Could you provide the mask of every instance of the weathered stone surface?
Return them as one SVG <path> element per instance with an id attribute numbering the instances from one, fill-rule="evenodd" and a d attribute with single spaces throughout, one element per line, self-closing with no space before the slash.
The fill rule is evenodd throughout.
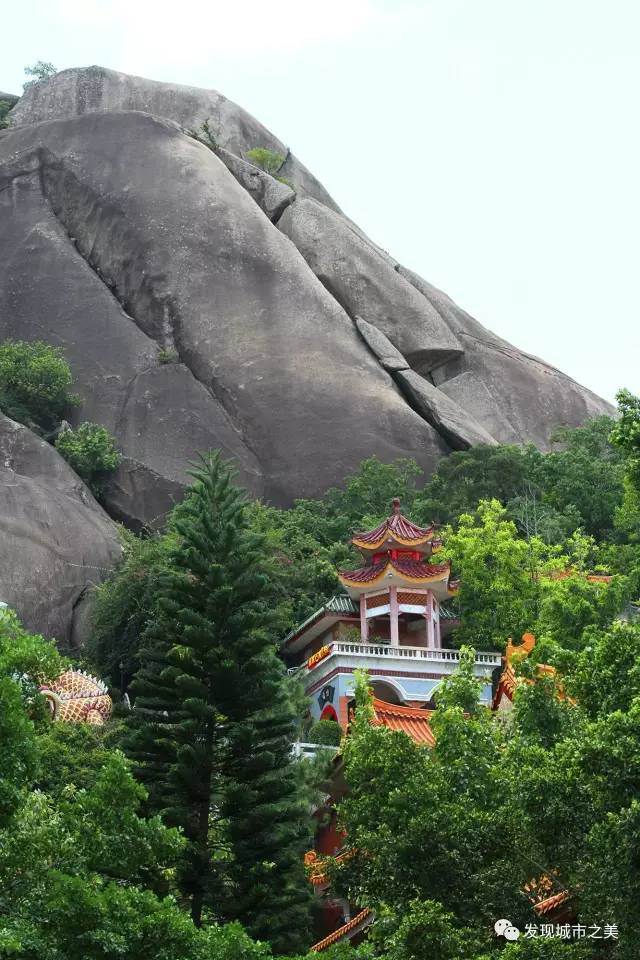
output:
<path id="1" fill-rule="evenodd" d="M 62 345 L 86 390 L 86 407 L 80 415 L 112 425 L 127 458 L 152 470 L 145 480 L 138 470 L 121 475 L 113 512 L 150 521 L 157 517 L 162 496 L 155 490 L 153 472 L 167 479 L 165 502 L 168 508 L 187 461 L 204 447 L 221 446 L 239 461 L 248 488 L 280 503 L 321 492 L 344 477 L 360 460 L 374 452 L 385 459 L 410 454 L 429 471 L 450 448 L 405 402 L 393 382 L 368 351 L 347 315 L 316 279 L 290 241 L 273 226 L 212 151 L 179 131 L 176 125 L 139 112 L 96 114 L 16 128 L 0 136 L 0 175 L 6 178 L 0 227 L 10 264 L 0 275 L 1 327 L 13 335 L 20 329 Z M 51 216 L 48 225 L 75 275 L 33 245 L 37 231 L 26 229 L 33 204 Z M 160 367 L 150 355 L 157 346 L 175 352 L 182 365 Z M 196 383 L 177 387 L 182 366 Z M 43 275 L 43 284 L 29 292 L 30 274 Z"/>
<path id="2" fill-rule="evenodd" d="M 250 149 L 262 146 L 287 158 L 280 173 L 291 182 L 298 193 L 310 196 L 335 209 L 339 209 L 325 189 L 284 144 L 246 111 L 216 91 L 175 84 L 158 82 L 117 72 L 97 66 L 62 71 L 46 82 L 38 83 L 27 89 L 12 114 L 12 123 L 16 125 L 80 116 L 92 112 L 141 111 L 175 121 L 188 131 L 198 130 L 207 120 L 219 145 L 237 156 L 242 156 Z"/>
<path id="3" fill-rule="evenodd" d="M 227 168 L 241 185 L 253 198 L 270 220 L 277 221 L 285 209 L 295 198 L 295 192 L 286 184 L 276 179 L 253 164 L 239 158 L 222 148 L 218 148 L 216 152 Z"/>
<path id="4" fill-rule="evenodd" d="M 197 452 L 219 447 L 240 466 L 240 481 L 257 494 L 262 494 L 261 469 L 220 402 L 196 379 L 186 365 L 176 362 L 161 364 L 163 341 L 156 342 L 124 311 L 112 291 L 77 250 L 77 239 L 70 239 L 42 190 L 39 168 L 12 179 L 0 196 L 0 338 L 41 339 L 62 346 L 73 370 L 82 404 L 70 418 L 74 424 L 84 419 L 102 424 L 115 434 L 125 460 L 104 498 L 111 513 L 135 528 L 155 523 L 182 494 L 188 481 L 187 464 Z M 169 344 L 168 359 L 179 360 Z M 24 169 L 34 164 L 24 160 Z"/>
<path id="5" fill-rule="evenodd" d="M 43 339 L 62 347 L 73 368 L 83 403 L 73 417 L 103 423 L 115 434 L 124 457 L 104 496 L 110 514 L 136 528 L 155 525 L 186 489 L 188 463 L 201 451 L 219 447 L 238 466 L 241 484 L 276 504 L 322 493 L 374 453 L 387 462 L 397 456 L 415 457 L 428 475 L 447 452 L 476 443 L 533 441 L 544 448 L 558 424 L 574 425 L 611 407 L 552 367 L 497 338 L 441 292 L 402 267 L 340 212 L 322 186 L 262 125 L 217 92 L 157 83 L 93 67 L 68 71 L 29 89 L 12 111 L 12 127 L 0 133 L 0 338 Z M 86 632 L 89 607 L 84 588 L 110 567 L 119 550 L 109 520 L 58 456 L 27 431 L 23 446 L 38 450 L 20 470 L 13 452 L 0 468 L 10 480 L 0 497 L 0 566 L 0 597 L 15 605 L 32 627 L 74 643 Z M 241 158 L 258 145 L 288 156 L 282 171 L 297 194 Z M 219 142 L 215 153 L 183 132 L 197 128 L 207 119 Z"/>
<path id="6" fill-rule="evenodd" d="M 380 330 L 372 324 L 356 316 L 355 325 L 362 337 L 383 367 L 390 372 L 409 369 L 409 363 Z"/>
<path id="7" fill-rule="evenodd" d="M 16 611 L 28 629 L 54 637 L 64 645 L 79 646 L 85 639 L 93 585 L 104 579 L 121 554 L 116 528 L 77 476 L 52 447 L 25 428 L 0 414 L 0 598 Z"/>
<path id="8" fill-rule="evenodd" d="M 414 368 L 425 372 L 447 359 L 460 353 L 462 348 L 448 327 L 426 299 L 395 270 L 389 257 L 385 255 L 345 218 L 312 199 L 299 198 L 284 212 L 277 225 L 294 243 L 318 278 L 352 317 L 358 315 L 384 333 Z"/>
<path id="9" fill-rule="evenodd" d="M 497 441 L 505 443 L 521 443 L 532 442 L 542 449 L 548 449 L 553 432 L 559 425 L 578 426 L 591 417 L 615 412 L 610 404 L 539 358 L 523 352 L 488 330 L 458 306 L 445 294 L 409 270 L 401 268 L 401 272 L 430 302 L 464 347 L 464 354 L 431 371 L 434 383 L 481 424 Z"/>
<path id="10" fill-rule="evenodd" d="M 408 398 L 414 409 L 444 437 L 454 450 L 463 450 L 475 445 L 496 445 L 497 441 L 470 415 L 448 396 L 413 370 L 399 370 L 394 374 L 394 378 Z"/>

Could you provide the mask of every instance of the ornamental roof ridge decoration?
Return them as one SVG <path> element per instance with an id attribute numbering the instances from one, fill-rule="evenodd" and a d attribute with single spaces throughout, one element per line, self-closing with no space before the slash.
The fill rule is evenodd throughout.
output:
<path id="1" fill-rule="evenodd" d="M 396 497 L 392 500 L 393 511 L 379 526 L 370 531 L 355 532 L 351 541 L 354 546 L 367 550 L 375 550 L 385 542 L 390 536 L 399 543 L 406 546 L 418 546 L 433 541 L 436 533 L 436 526 L 432 524 L 426 528 L 418 526 L 400 513 L 400 499 Z"/>
<path id="2" fill-rule="evenodd" d="M 536 680 L 516 674 L 514 666 L 527 657 L 535 647 L 536 639 L 532 633 L 524 633 L 520 644 L 514 644 L 512 638 L 509 638 L 503 659 L 503 669 L 499 679 L 492 705 L 493 711 L 498 709 L 504 696 L 511 703 L 517 686 L 521 684 L 534 684 Z M 535 668 L 535 678 L 550 677 L 556 680 L 557 696 L 559 700 L 567 702 L 574 707 L 576 700 L 566 693 L 554 667 L 546 664 L 536 663 Z"/>

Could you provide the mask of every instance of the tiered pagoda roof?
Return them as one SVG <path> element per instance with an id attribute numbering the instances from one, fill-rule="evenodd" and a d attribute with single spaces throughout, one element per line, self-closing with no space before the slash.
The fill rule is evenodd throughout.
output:
<path id="1" fill-rule="evenodd" d="M 393 499 L 393 512 L 377 527 L 371 531 L 355 533 L 352 539 L 353 545 L 363 551 L 375 551 L 384 546 L 390 547 L 395 544 L 401 547 L 410 548 L 424 552 L 430 552 L 441 543 L 434 525 L 425 528 L 418 526 L 401 514 L 400 509 L 400 501 L 397 497 Z M 426 547 L 426 551 L 419 549 Z"/>
<path id="2" fill-rule="evenodd" d="M 339 571 L 339 580 L 354 599 L 385 581 L 388 586 L 407 586 L 431 588 L 440 583 L 439 600 L 456 593 L 457 583 L 450 582 L 450 566 L 448 562 L 437 564 L 430 563 L 428 558 L 441 544 L 435 525 L 421 528 L 400 513 L 400 500 L 396 497 L 393 501 L 393 512 L 375 529 L 354 534 L 352 542 L 365 556 L 365 565 L 355 570 Z"/>
<path id="3" fill-rule="evenodd" d="M 395 558 L 386 556 L 377 562 L 356 570 L 346 571 L 340 571 L 339 578 L 346 587 L 364 585 L 370 587 L 375 586 L 389 574 L 395 574 L 400 579 L 417 585 L 438 582 L 448 582 L 450 575 L 450 566 L 448 562 L 441 564 L 431 564 L 401 557 Z"/>

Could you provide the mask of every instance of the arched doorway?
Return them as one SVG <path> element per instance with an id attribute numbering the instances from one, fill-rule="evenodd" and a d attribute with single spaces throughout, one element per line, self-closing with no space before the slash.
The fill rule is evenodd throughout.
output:
<path id="1" fill-rule="evenodd" d="M 399 705 L 403 703 L 403 699 L 395 687 L 389 682 L 381 680 L 372 680 L 371 685 L 373 691 L 374 697 L 388 703 Z"/>

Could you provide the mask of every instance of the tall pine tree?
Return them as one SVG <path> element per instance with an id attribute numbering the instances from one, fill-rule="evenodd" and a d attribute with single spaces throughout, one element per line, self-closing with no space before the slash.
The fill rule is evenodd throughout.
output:
<path id="1" fill-rule="evenodd" d="M 295 952 L 307 944 L 309 898 L 301 859 L 310 834 L 309 816 L 295 789 L 298 781 L 290 746 L 295 736 L 295 716 L 286 691 L 284 668 L 277 657 L 271 625 L 273 592 L 263 538 L 249 529 L 244 494 L 231 482 L 229 469 L 216 451 L 192 471 L 193 483 L 183 503 L 174 510 L 171 521 L 178 543 L 158 587 L 157 614 L 145 633 L 140 668 L 132 688 L 136 698 L 126 747 L 149 791 L 151 804 L 171 823 L 181 826 L 190 842 L 179 881 L 197 925 L 207 917 L 240 920 L 251 934 L 270 940 L 276 952 Z"/>

